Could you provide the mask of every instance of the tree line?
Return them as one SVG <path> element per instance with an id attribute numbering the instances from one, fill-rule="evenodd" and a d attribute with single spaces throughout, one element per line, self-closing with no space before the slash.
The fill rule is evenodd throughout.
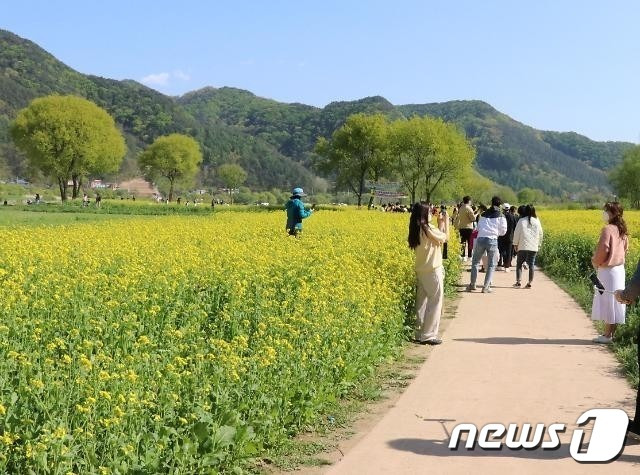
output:
<path id="1" fill-rule="evenodd" d="M 436 118 L 415 116 L 409 119 L 399 119 L 392 121 L 382 114 L 367 115 L 359 113 L 349 116 L 344 124 L 333 133 L 330 139 L 320 138 L 315 147 L 317 157 L 315 164 L 319 170 L 334 177 L 337 186 L 351 190 L 357 197 L 358 205 L 362 204 L 363 195 L 369 191 L 366 186 L 367 181 L 399 180 L 413 203 L 418 199 L 432 201 L 437 192 L 445 188 L 451 189 L 462 185 L 471 173 L 475 150 L 463 133 L 455 125 Z"/>
<path id="2" fill-rule="evenodd" d="M 24 152 L 31 166 L 57 182 L 62 202 L 68 200 L 68 189 L 71 182 L 71 198 L 75 199 L 79 194 L 84 181 L 89 176 L 99 176 L 117 171 L 127 151 L 125 141 L 113 118 L 104 110 L 91 101 L 75 96 L 52 95 L 35 99 L 25 108 L 20 111 L 10 127 L 10 134 L 17 147 Z M 172 201 L 176 183 L 192 183 L 203 159 L 199 143 L 188 135 L 174 133 L 156 138 L 138 157 L 138 163 L 146 178 L 155 181 L 162 179 L 168 183 L 168 200 Z M 229 187 L 237 187 L 246 181 L 247 174 L 239 165 L 225 164 L 218 168 L 219 178 Z"/>

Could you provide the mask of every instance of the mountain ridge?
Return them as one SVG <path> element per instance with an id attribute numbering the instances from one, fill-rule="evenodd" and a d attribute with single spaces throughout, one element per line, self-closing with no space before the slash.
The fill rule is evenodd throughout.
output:
<path id="1" fill-rule="evenodd" d="M 248 185 L 256 188 L 289 187 L 295 184 L 309 184 L 314 176 L 312 169 L 313 147 L 318 137 L 329 137 L 353 112 L 382 113 L 393 119 L 429 114 L 454 122 L 465 132 L 477 150 L 476 168 L 479 172 L 500 184 L 519 190 L 524 187 L 538 188 L 551 195 L 560 196 L 582 191 L 609 192 L 606 171 L 619 162 L 623 152 L 634 144 L 623 142 L 598 142 L 576 133 L 539 130 L 513 119 L 482 100 L 459 100 L 436 103 L 394 105 L 384 97 L 377 95 L 350 101 L 333 101 L 322 108 L 297 102 L 286 103 L 259 96 L 249 91 L 229 86 L 218 88 L 209 86 L 177 96 L 167 96 L 133 79 L 117 80 L 81 73 L 67 66 L 38 45 L 5 30 L 0 30 L 0 172 L 3 166 L 14 174 L 28 173 L 24 158 L 15 150 L 8 137 L 8 125 L 18 111 L 36 97 L 52 93 L 75 94 L 88 98 L 107 110 L 124 131 L 129 150 L 123 169 L 135 171 L 135 155 L 159 135 L 175 132 L 191 134 L 202 144 L 204 160 L 201 176 L 203 183 L 215 183 L 214 168 L 222 163 L 237 162 L 249 172 Z"/>

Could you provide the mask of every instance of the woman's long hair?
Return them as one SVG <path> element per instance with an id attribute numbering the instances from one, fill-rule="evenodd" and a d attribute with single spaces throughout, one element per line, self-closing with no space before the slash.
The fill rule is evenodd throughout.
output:
<path id="1" fill-rule="evenodd" d="M 525 208 L 525 215 L 528 219 L 528 223 L 530 227 L 531 225 L 531 218 L 536 218 L 537 220 L 537 216 L 535 208 L 533 205 L 527 205 Z"/>
<path id="2" fill-rule="evenodd" d="M 604 210 L 608 212 L 610 216 L 609 223 L 615 225 L 619 232 L 620 237 L 622 238 L 628 235 L 628 232 L 626 224 L 623 218 L 623 209 L 622 205 L 618 202 L 607 202 L 604 207 Z"/>
<path id="3" fill-rule="evenodd" d="M 410 248 L 414 249 L 420 245 L 420 236 L 421 232 L 425 232 L 428 226 L 430 206 L 418 202 L 413 205 L 409 223 L 408 243 Z"/>

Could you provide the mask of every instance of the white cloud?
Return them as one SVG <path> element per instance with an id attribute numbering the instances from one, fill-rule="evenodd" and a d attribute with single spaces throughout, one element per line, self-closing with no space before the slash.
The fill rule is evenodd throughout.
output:
<path id="1" fill-rule="evenodd" d="M 173 72 L 173 76 L 178 79 L 184 81 L 188 81 L 191 79 L 190 75 L 189 75 L 181 70 L 176 70 Z"/>
<path id="2" fill-rule="evenodd" d="M 150 86 L 167 86 L 170 78 L 170 74 L 166 72 L 162 72 L 155 74 L 150 74 L 142 78 L 141 81 L 143 83 Z"/>
<path id="3" fill-rule="evenodd" d="M 185 82 L 191 79 L 190 75 L 181 70 L 177 69 L 170 73 L 169 72 L 165 72 L 150 74 L 144 77 L 140 80 L 142 83 L 151 87 L 164 87 L 169 86 L 170 82 L 176 79 Z"/>

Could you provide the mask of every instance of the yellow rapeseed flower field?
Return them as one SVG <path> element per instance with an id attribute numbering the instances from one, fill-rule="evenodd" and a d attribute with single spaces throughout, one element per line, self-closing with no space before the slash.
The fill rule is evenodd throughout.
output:
<path id="1" fill-rule="evenodd" d="M 0 470 L 16 473 L 125 473 L 133 471 L 197 473 L 228 469 L 291 435 L 393 354 L 407 334 L 406 314 L 414 299 L 413 257 L 406 245 L 407 215 L 364 211 L 324 212 L 310 217 L 301 240 L 285 236 L 283 213 L 222 213 L 209 216 L 146 218 L 85 224 L 4 229 L 0 255 Z M 448 263 L 454 276 L 457 258 Z"/>
<path id="2" fill-rule="evenodd" d="M 563 237 L 564 239 L 579 236 L 584 240 L 585 245 L 592 245 L 594 249 L 604 224 L 602 217 L 602 210 L 545 210 L 538 213 L 544 229 L 549 238 L 556 238 Z M 640 211 L 632 210 L 626 210 L 623 215 L 630 235 L 629 252 L 627 259 L 627 271 L 629 272 L 635 269 L 640 251 Z"/>

